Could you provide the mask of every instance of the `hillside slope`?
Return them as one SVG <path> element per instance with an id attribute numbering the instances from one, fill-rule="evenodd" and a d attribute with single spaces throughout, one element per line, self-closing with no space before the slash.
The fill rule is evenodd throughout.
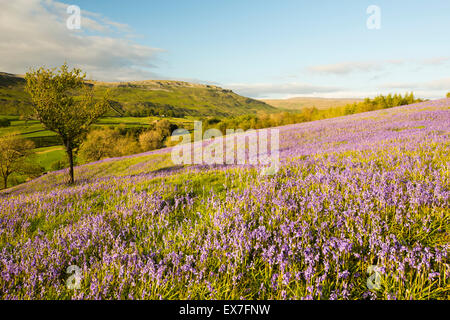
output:
<path id="1" fill-rule="evenodd" d="M 77 185 L 64 185 L 64 171 L 53 173 L 0 194 L 0 299 L 343 299 L 448 299 L 449 247 L 450 222 L 448 161 L 449 157 L 450 98 L 343 117 L 280 127 L 281 171 L 273 176 L 260 176 L 257 168 L 238 166 L 205 166 L 177 167 L 170 161 L 170 148 L 117 159 L 108 159 L 76 168 Z M 71 290 L 66 287 L 67 267 L 77 265 L 81 271 L 80 290 Z M 374 274 L 375 269 L 381 281 L 369 287 L 368 277 Z"/>
<path id="2" fill-rule="evenodd" d="M 114 107 L 117 112 L 111 111 L 110 115 L 120 114 L 130 116 L 149 116 L 156 115 L 172 117 L 197 116 L 226 116 L 258 113 L 259 112 L 272 112 L 277 110 L 263 102 L 249 98 L 243 97 L 229 90 L 210 85 L 195 84 L 181 81 L 149 80 L 147 81 L 139 81 L 115 83 L 89 81 L 87 82 L 93 84 L 96 94 L 102 95 L 106 89 L 110 89 Z M 24 91 L 25 80 L 21 76 L 4 73 L 0 73 L 0 115 L 16 115 L 23 114 L 30 104 L 29 97 Z"/>
<path id="3" fill-rule="evenodd" d="M 369 112 L 347 116 L 279 127 L 280 131 L 280 158 L 282 162 L 289 162 L 293 158 L 310 156 L 330 152 L 342 152 L 349 150 L 370 149 L 371 144 L 384 143 L 397 139 L 406 139 L 410 140 L 419 139 L 430 134 L 438 134 L 438 137 L 447 138 L 449 133 L 448 128 L 449 118 L 450 98 L 388 109 Z M 176 169 L 177 174 L 180 168 L 173 165 L 170 158 L 172 148 L 165 148 L 140 154 L 116 158 L 106 159 L 76 167 L 76 174 L 82 181 L 113 176 L 124 176 L 156 173 L 157 175 L 166 174 Z M 63 171 L 51 173 L 41 178 L 10 189 L 22 192 L 33 190 L 35 186 L 39 188 L 54 188 L 56 184 L 62 183 Z M 203 170 L 205 166 L 194 165 L 182 169 L 192 170 L 196 168 Z"/>
<path id="4" fill-rule="evenodd" d="M 23 114 L 29 109 L 30 105 L 30 97 L 24 90 L 25 85 L 25 81 L 22 76 L 1 72 L 0 73 L 0 115 L 18 115 Z"/>

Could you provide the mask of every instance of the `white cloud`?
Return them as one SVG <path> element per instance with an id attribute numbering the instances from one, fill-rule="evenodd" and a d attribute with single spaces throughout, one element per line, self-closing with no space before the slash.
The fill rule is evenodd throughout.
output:
<path id="1" fill-rule="evenodd" d="M 440 90 L 446 90 L 450 91 L 450 78 L 442 78 L 444 79 L 440 79 L 432 81 L 431 81 L 425 84 L 425 86 L 427 89 Z"/>
<path id="2" fill-rule="evenodd" d="M 67 61 L 69 65 L 79 67 L 94 79 L 109 81 L 139 80 L 155 78 L 160 78 L 154 71 L 158 53 L 163 50 L 142 45 L 130 40 L 130 26 L 112 21 L 96 13 L 85 11 L 81 11 L 81 30 L 69 30 L 66 26 L 66 20 L 69 16 L 66 11 L 68 5 L 54 0 L 15 0 L 2 2 L 2 7 L 0 11 L 0 62 L 0 71 L 15 73 L 24 73 L 31 67 L 38 67 L 42 66 L 51 67 L 58 66 Z"/>
<path id="3" fill-rule="evenodd" d="M 340 63 L 323 65 L 312 66 L 307 69 L 310 73 L 324 74 L 328 74 L 343 75 L 355 72 L 365 72 L 377 70 L 381 70 L 383 64 L 378 62 L 344 62 Z"/>
<path id="4" fill-rule="evenodd" d="M 381 88 L 384 89 L 414 89 L 419 87 L 419 84 L 417 83 L 403 82 L 391 82 L 389 83 L 384 83 L 378 86 Z"/>
<path id="5" fill-rule="evenodd" d="M 222 87 L 231 89 L 237 93 L 246 96 L 259 99 L 284 99 L 296 97 L 344 98 L 359 98 L 374 97 L 380 94 L 399 93 L 404 93 L 413 91 L 416 96 L 421 98 L 434 99 L 442 98 L 446 93 L 450 91 L 450 77 L 421 83 L 411 82 L 386 83 L 370 88 L 348 88 L 329 86 L 321 86 L 303 83 L 292 83 L 272 84 L 268 83 L 260 84 L 235 84 L 221 85 Z"/>
<path id="6" fill-rule="evenodd" d="M 432 99 L 436 99 L 444 97 L 446 93 L 450 91 L 450 78 L 442 78 L 434 80 L 423 82 L 397 82 L 380 84 L 379 87 L 380 91 L 399 92 L 413 91 L 416 96 L 424 98 Z"/>
<path id="7" fill-rule="evenodd" d="M 450 61 L 450 57 L 434 57 L 436 58 L 431 58 L 422 60 L 421 63 L 425 65 L 430 65 L 439 66 L 444 64 L 448 61 Z"/>

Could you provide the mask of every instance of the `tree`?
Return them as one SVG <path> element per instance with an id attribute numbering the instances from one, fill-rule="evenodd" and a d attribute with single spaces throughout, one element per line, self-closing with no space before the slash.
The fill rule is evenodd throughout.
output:
<path id="1" fill-rule="evenodd" d="M 139 139 L 139 144 L 141 148 L 144 152 L 161 148 L 164 146 L 164 140 L 171 135 L 172 131 L 178 127 L 170 123 L 170 121 L 163 119 L 156 122 L 153 130 L 148 130 L 140 134 Z"/>
<path id="2" fill-rule="evenodd" d="M 164 119 L 158 121 L 155 126 L 156 131 L 164 138 L 169 136 L 172 132 L 172 126 L 171 124 L 168 120 Z"/>
<path id="3" fill-rule="evenodd" d="M 51 171 L 58 171 L 67 168 L 69 165 L 67 159 L 60 159 L 62 160 L 58 160 L 51 163 L 50 167 Z"/>
<path id="4" fill-rule="evenodd" d="M 88 134 L 83 142 L 80 147 L 79 153 L 81 158 L 86 162 L 91 162 L 100 160 L 104 158 L 112 157 L 114 148 L 119 135 L 118 131 L 107 128 L 102 130 L 93 130 Z"/>
<path id="5" fill-rule="evenodd" d="M 86 74 L 82 74 L 80 69 L 73 68 L 70 72 L 66 63 L 58 70 L 41 68 L 37 70 L 32 70 L 26 74 L 26 90 L 30 95 L 33 103 L 32 107 L 36 118 L 43 124 L 45 128 L 58 134 L 62 141 L 65 147 L 69 162 L 69 167 L 70 183 L 74 184 L 74 173 L 73 169 L 74 163 L 73 154 L 76 150 L 81 142 L 81 137 L 97 119 L 105 113 L 109 104 L 107 97 L 108 91 L 100 101 L 95 101 L 92 88 L 85 84 L 85 80 Z"/>
<path id="6" fill-rule="evenodd" d="M 113 150 L 113 156 L 124 156 L 134 154 L 141 152 L 141 150 L 139 144 L 134 137 L 130 135 L 125 135 L 127 136 L 121 136 L 116 140 L 114 149 Z"/>
<path id="7" fill-rule="evenodd" d="M 0 138 L 0 174 L 3 180 L 3 186 L 6 190 L 8 183 L 8 179 L 12 173 L 25 173 L 30 166 L 26 162 L 27 158 L 33 153 L 34 145 L 32 141 L 21 138 L 17 135 L 11 134 L 1 137 Z"/>
<path id="8" fill-rule="evenodd" d="M 143 132 L 139 137 L 139 143 L 141 147 L 144 152 L 153 150 L 161 148 L 163 145 L 164 138 L 159 131 L 155 130 L 150 130 Z"/>
<path id="9" fill-rule="evenodd" d="M 135 138 L 129 135 L 121 135 L 119 130 L 115 130 L 108 128 L 104 129 L 98 130 L 92 130 L 86 137 L 86 138 L 81 145 L 79 151 L 80 157 L 86 162 L 91 162 L 100 160 L 105 158 L 123 156 L 138 153 L 140 150 L 139 146 Z"/>

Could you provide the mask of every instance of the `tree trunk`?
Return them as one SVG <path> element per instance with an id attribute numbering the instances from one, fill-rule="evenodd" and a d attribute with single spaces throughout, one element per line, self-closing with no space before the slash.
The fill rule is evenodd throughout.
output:
<path id="1" fill-rule="evenodd" d="M 6 174 L 4 177 L 4 189 L 7 189 L 8 176 Z"/>
<path id="2" fill-rule="evenodd" d="M 73 150 L 72 145 L 70 140 L 68 140 L 66 144 L 66 151 L 68 156 L 69 162 L 69 168 L 70 184 L 74 184 L 74 178 L 73 159 Z"/>

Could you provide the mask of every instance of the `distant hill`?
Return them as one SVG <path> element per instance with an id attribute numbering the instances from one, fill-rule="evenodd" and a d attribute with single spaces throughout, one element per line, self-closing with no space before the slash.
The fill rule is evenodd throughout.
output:
<path id="1" fill-rule="evenodd" d="M 24 78 L 18 75 L 0 72 L 0 115 L 17 115 L 21 114 L 30 107 L 30 99 L 28 95 L 24 90 L 25 84 Z"/>
<path id="2" fill-rule="evenodd" d="M 315 107 L 319 109 L 324 109 L 332 107 L 338 107 L 357 102 L 364 101 L 361 99 L 350 99 L 328 98 L 299 97 L 284 99 L 264 99 L 260 100 L 274 107 L 279 109 L 290 110 L 300 110 L 306 107 Z"/>
<path id="3" fill-rule="evenodd" d="M 241 96 L 230 90 L 211 85 L 194 84 L 182 81 L 149 80 L 147 81 L 117 82 L 109 82 L 87 81 L 92 84 L 97 95 L 102 95 L 107 89 L 111 89 L 111 97 L 115 111 L 111 111 L 109 115 L 144 116 L 158 115 L 159 116 L 178 117 L 193 116 L 197 117 L 208 116 L 217 116 L 222 117 L 249 114 L 255 114 L 261 112 L 274 112 L 278 110 L 264 102 Z M 23 114 L 30 107 L 30 99 L 24 90 L 25 82 L 23 76 L 0 72 L 0 115 L 16 115 Z"/>

